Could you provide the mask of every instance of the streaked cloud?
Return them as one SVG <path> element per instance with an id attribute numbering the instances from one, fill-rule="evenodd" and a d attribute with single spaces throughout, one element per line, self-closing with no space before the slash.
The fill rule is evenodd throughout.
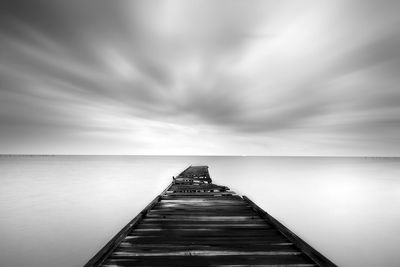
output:
<path id="1" fill-rule="evenodd" d="M 400 3 L 396 1 L 283 1 L 228 0 L 214 1 L 187 0 L 97 1 L 10 1 L 0 3 L 0 144 L 2 153 L 201 154 L 312 155 L 397 155 L 400 148 L 400 91 L 399 87 L 400 55 Z"/>

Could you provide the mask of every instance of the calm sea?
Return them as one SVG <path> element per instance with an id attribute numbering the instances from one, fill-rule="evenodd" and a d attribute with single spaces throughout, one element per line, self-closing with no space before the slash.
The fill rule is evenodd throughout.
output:
<path id="1" fill-rule="evenodd" d="M 309 157 L 210 157 L 108 156 L 0 156 L 0 267 L 45 267 L 82 266 L 114 235 L 170 183 L 172 177 L 191 164 L 209 165 L 213 181 L 227 186 L 238 193 L 247 196 L 330 259 L 340 266 L 400 266 L 400 158 L 331 158 Z"/>

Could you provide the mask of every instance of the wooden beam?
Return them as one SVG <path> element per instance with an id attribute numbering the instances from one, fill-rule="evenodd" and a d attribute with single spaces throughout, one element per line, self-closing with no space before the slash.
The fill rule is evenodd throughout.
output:
<path id="1" fill-rule="evenodd" d="M 323 267 L 338 267 L 335 264 L 312 247 L 306 242 L 291 231 L 281 223 L 257 205 L 247 197 L 243 195 L 243 198 L 252 208 L 256 212 L 269 223 L 277 228 L 281 233 L 301 250 L 319 265 Z"/>
<path id="2" fill-rule="evenodd" d="M 120 243 L 129 233 L 145 216 L 148 212 L 150 210 L 161 200 L 161 196 L 172 186 L 172 182 L 165 190 L 152 201 L 133 219 L 123 228 L 94 256 L 83 266 L 86 267 L 91 267 L 100 266 Z"/>

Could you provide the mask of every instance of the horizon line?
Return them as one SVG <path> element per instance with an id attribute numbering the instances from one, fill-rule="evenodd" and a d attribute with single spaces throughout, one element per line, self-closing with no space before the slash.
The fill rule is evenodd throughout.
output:
<path id="1" fill-rule="evenodd" d="M 155 156 L 160 157 L 309 157 L 342 158 L 399 158 L 400 156 L 389 155 L 385 156 L 369 155 L 312 155 L 246 155 L 248 154 L 243 155 L 239 154 L 233 155 L 209 155 L 201 154 L 203 155 L 189 154 L 179 154 L 181 155 L 173 154 L 36 154 L 4 153 L 0 153 L 0 157 L 9 156 L 130 156 L 153 157 Z"/>

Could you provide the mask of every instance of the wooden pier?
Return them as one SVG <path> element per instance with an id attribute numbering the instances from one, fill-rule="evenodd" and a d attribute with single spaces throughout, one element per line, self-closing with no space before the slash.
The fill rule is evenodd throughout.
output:
<path id="1" fill-rule="evenodd" d="M 207 166 L 190 166 L 173 180 L 166 190 L 158 196 L 95 255 L 85 266 L 297 266 L 337 266 L 330 261 L 246 197 L 242 197 L 231 191 L 225 186 L 220 186 L 212 183 Z"/>

